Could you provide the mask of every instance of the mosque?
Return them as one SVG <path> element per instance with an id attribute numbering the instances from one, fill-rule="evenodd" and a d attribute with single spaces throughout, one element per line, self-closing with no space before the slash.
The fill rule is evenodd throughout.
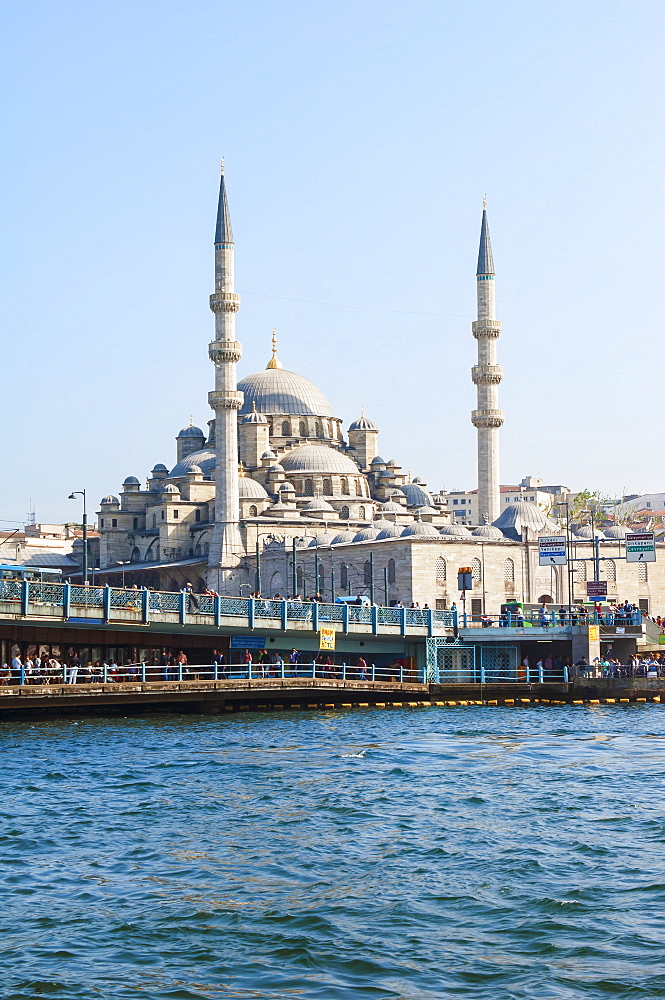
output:
<path id="1" fill-rule="evenodd" d="M 478 433 L 478 525 L 468 527 L 452 521 L 444 496 L 430 494 L 425 483 L 404 473 L 404 466 L 379 454 L 378 428 L 363 412 L 346 428 L 322 390 L 305 376 L 285 369 L 279 360 L 274 332 L 271 356 L 264 370 L 237 380 L 236 366 L 243 353 L 234 328 L 241 299 L 234 289 L 234 244 L 225 180 L 222 169 L 214 242 L 215 288 L 209 302 L 215 318 L 215 335 L 208 347 L 216 378 L 208 401 L 214 413 L 206 432 L 190 423 L 177 434 L 174 464 L 156 464 L 143 484 L 135 475 L 126 477 L 119 495 L 104 496 L 98 509 L 101 579 L 118 585 L 120 573 L 126 581 L 165 590 L 180 590 L 186 582 L 226 595 L 245 596 L 259 588 L 265 597 L 320 593 L 328 601 L 341 594 L 366 594 L 379 603 L 415 603 L 443 609 L 458 599 L 457 572 L 461 566 L 472 568 L 474 588 L 470 609 L 475 613 L 494 612 L 506 598 L 564 603 L 568 599 L 565 568 L 538 566 L 537 535 L 559 533 L 561 529 L 537 504 L 524 501 L 500 509 L 499 432 L 505 416 L 498 406 L 498 388 L 504 375 L 495 355 L 502 326 L 495 316 L 495 274 L 486 207 L 483 211 L 476 279 L 478 315 L 472 327 L 479 355 L 471 373 L 478 400 L 470 417 Z M 580 598 L 586 576 L 576 570 Z M 620 557 L 620 539 L 607 539 Z"/>

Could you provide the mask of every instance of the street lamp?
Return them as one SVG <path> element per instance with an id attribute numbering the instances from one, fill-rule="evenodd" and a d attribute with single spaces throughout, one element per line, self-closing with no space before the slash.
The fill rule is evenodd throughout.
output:
<path id="1" fill-rule="evenodd" d="M 83 548 L 82 571 L 82 581 L 84 586 L 88 584 L 88 547 L 87 524 L 86 490 L 80 491 L 73 491 L 68 498 L 73 500 L 80 495 L 83 499 L 83 520 L 82 524 L 83 530 Z"/>
<path id="2" fill-rule="evenodd" d="M 132 561 L 117 561 L 117 565 L 122 566 L 122 587 L 124 590 L 125 584 L 125 566 L 130 564 Z"/>

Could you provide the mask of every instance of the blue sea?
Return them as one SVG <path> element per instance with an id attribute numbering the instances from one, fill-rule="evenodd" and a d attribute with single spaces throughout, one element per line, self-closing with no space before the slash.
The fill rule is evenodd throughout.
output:
<path id="1" fill-rule="evenodd" d="M 71 719 L 1 723 L 1 1000 L 202 1000 L 354 1000 L 463 1000 L 665 998 L 665 705 L 604 707 L 427 708 Z"/>

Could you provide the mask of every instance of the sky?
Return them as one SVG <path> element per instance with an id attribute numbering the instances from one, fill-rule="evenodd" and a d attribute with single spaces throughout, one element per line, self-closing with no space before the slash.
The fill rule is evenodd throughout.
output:
<path id="1" fill-rule="evenodd" d="M 237 322 L 243 353 L 238 377 L 263 369 L 270 356 L 271 328 L 277 328 L 281 362 L 320 385 L 346 426 L 364 410 L 380 429 L 379 450 L 438 490 L 476 487 L 476 433 L 472 425 L 476 261 L 483 195 L 487 196 L 495 264 L 502 386 L 501 479 L 511 484 L 528 475 L 613 496 L 664 490 L 663 476 L 655 467 L 662 425 L 660 388 L 665 376 L 660 258 L 664 208 L 662 108 L 665 8 L 661 2 L 460 0 L 316 0 L 285 2 L 205 0 L 96 3 L 5 0 L 0 12 L 0 97 L 3 125 L 0 286 L 4 399 L 2 528 L 24 520 L 30 508 L 45 523 L 79 519 L 81 506 L 66 497 L 85 488 L 90 512 L 130 474 L 144 480 L 155 463 L 175 464 L 175 435 L 191 418 L 205 428 L 214 373 L 206 351 L 215 326 L 207 302 L 213 287 L 213 239 L 220 159 L 224 157 L 236 248 L 236 287 L 242 302 Z"/>

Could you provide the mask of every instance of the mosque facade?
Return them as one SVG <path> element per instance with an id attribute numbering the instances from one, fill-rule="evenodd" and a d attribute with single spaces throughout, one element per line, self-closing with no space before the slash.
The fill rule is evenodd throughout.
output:
<path id="1" fill-rule="evenodd" d="M 346 428 L 322 390 L 306 377 L 282 367 L 274 335 L 271 356 L 264 371 L 236 378 L 243 347 L 236 337 L 236 318 L 241 302 L 234 285 L 234 244 L 225 178 L 222 171 L 214 242 L 215 286 L 209 302 L 215 319 L 214 338 L 207 349 L 215 372 L 209 401 L 213 414 L 206 431 L 190 424 L 177 433 L 175 462 L 155 465 L 144 481 L 128 475 L 119 494 L 105 495 L 98 511 L 101 578 L 117 585 L 120 573 L 130 582 L 166 590 L 180 589 L 186 582 L 227 595 L 242 596 L 259 589 L 266 596 L 319 593 L 327 601 L 341 594 L 369 594 L 379 603 L 417 603 L 442 608 L 457 600 L 457 570 L 463 566 L 472 568 L 474 612 L 496 611 L 506 599 L 567 601 L 566 571 L 538 567 L 537 536 L 560 533 L 560 527 L 537 504 L 524 501 L 500 508 L 498 434 L 504 418 L 496 395 L 503 375 L 495 354 L 501 328 L 494 309 L 495 276 L 487 213 L 483 206 L 477 274 L 478 318 L 471 329 L 478 345 L 478 362 L 471 371 L 478 399 L 471 418 L 478 431 L 478 525 L 455 524 L 440 495 L 433 495 L 419 478 L 411 480 L 398 461 L 379 455 L 378 427 L 363 413 Z M 620 540 L 606 540 L 620 549 Z"/>

